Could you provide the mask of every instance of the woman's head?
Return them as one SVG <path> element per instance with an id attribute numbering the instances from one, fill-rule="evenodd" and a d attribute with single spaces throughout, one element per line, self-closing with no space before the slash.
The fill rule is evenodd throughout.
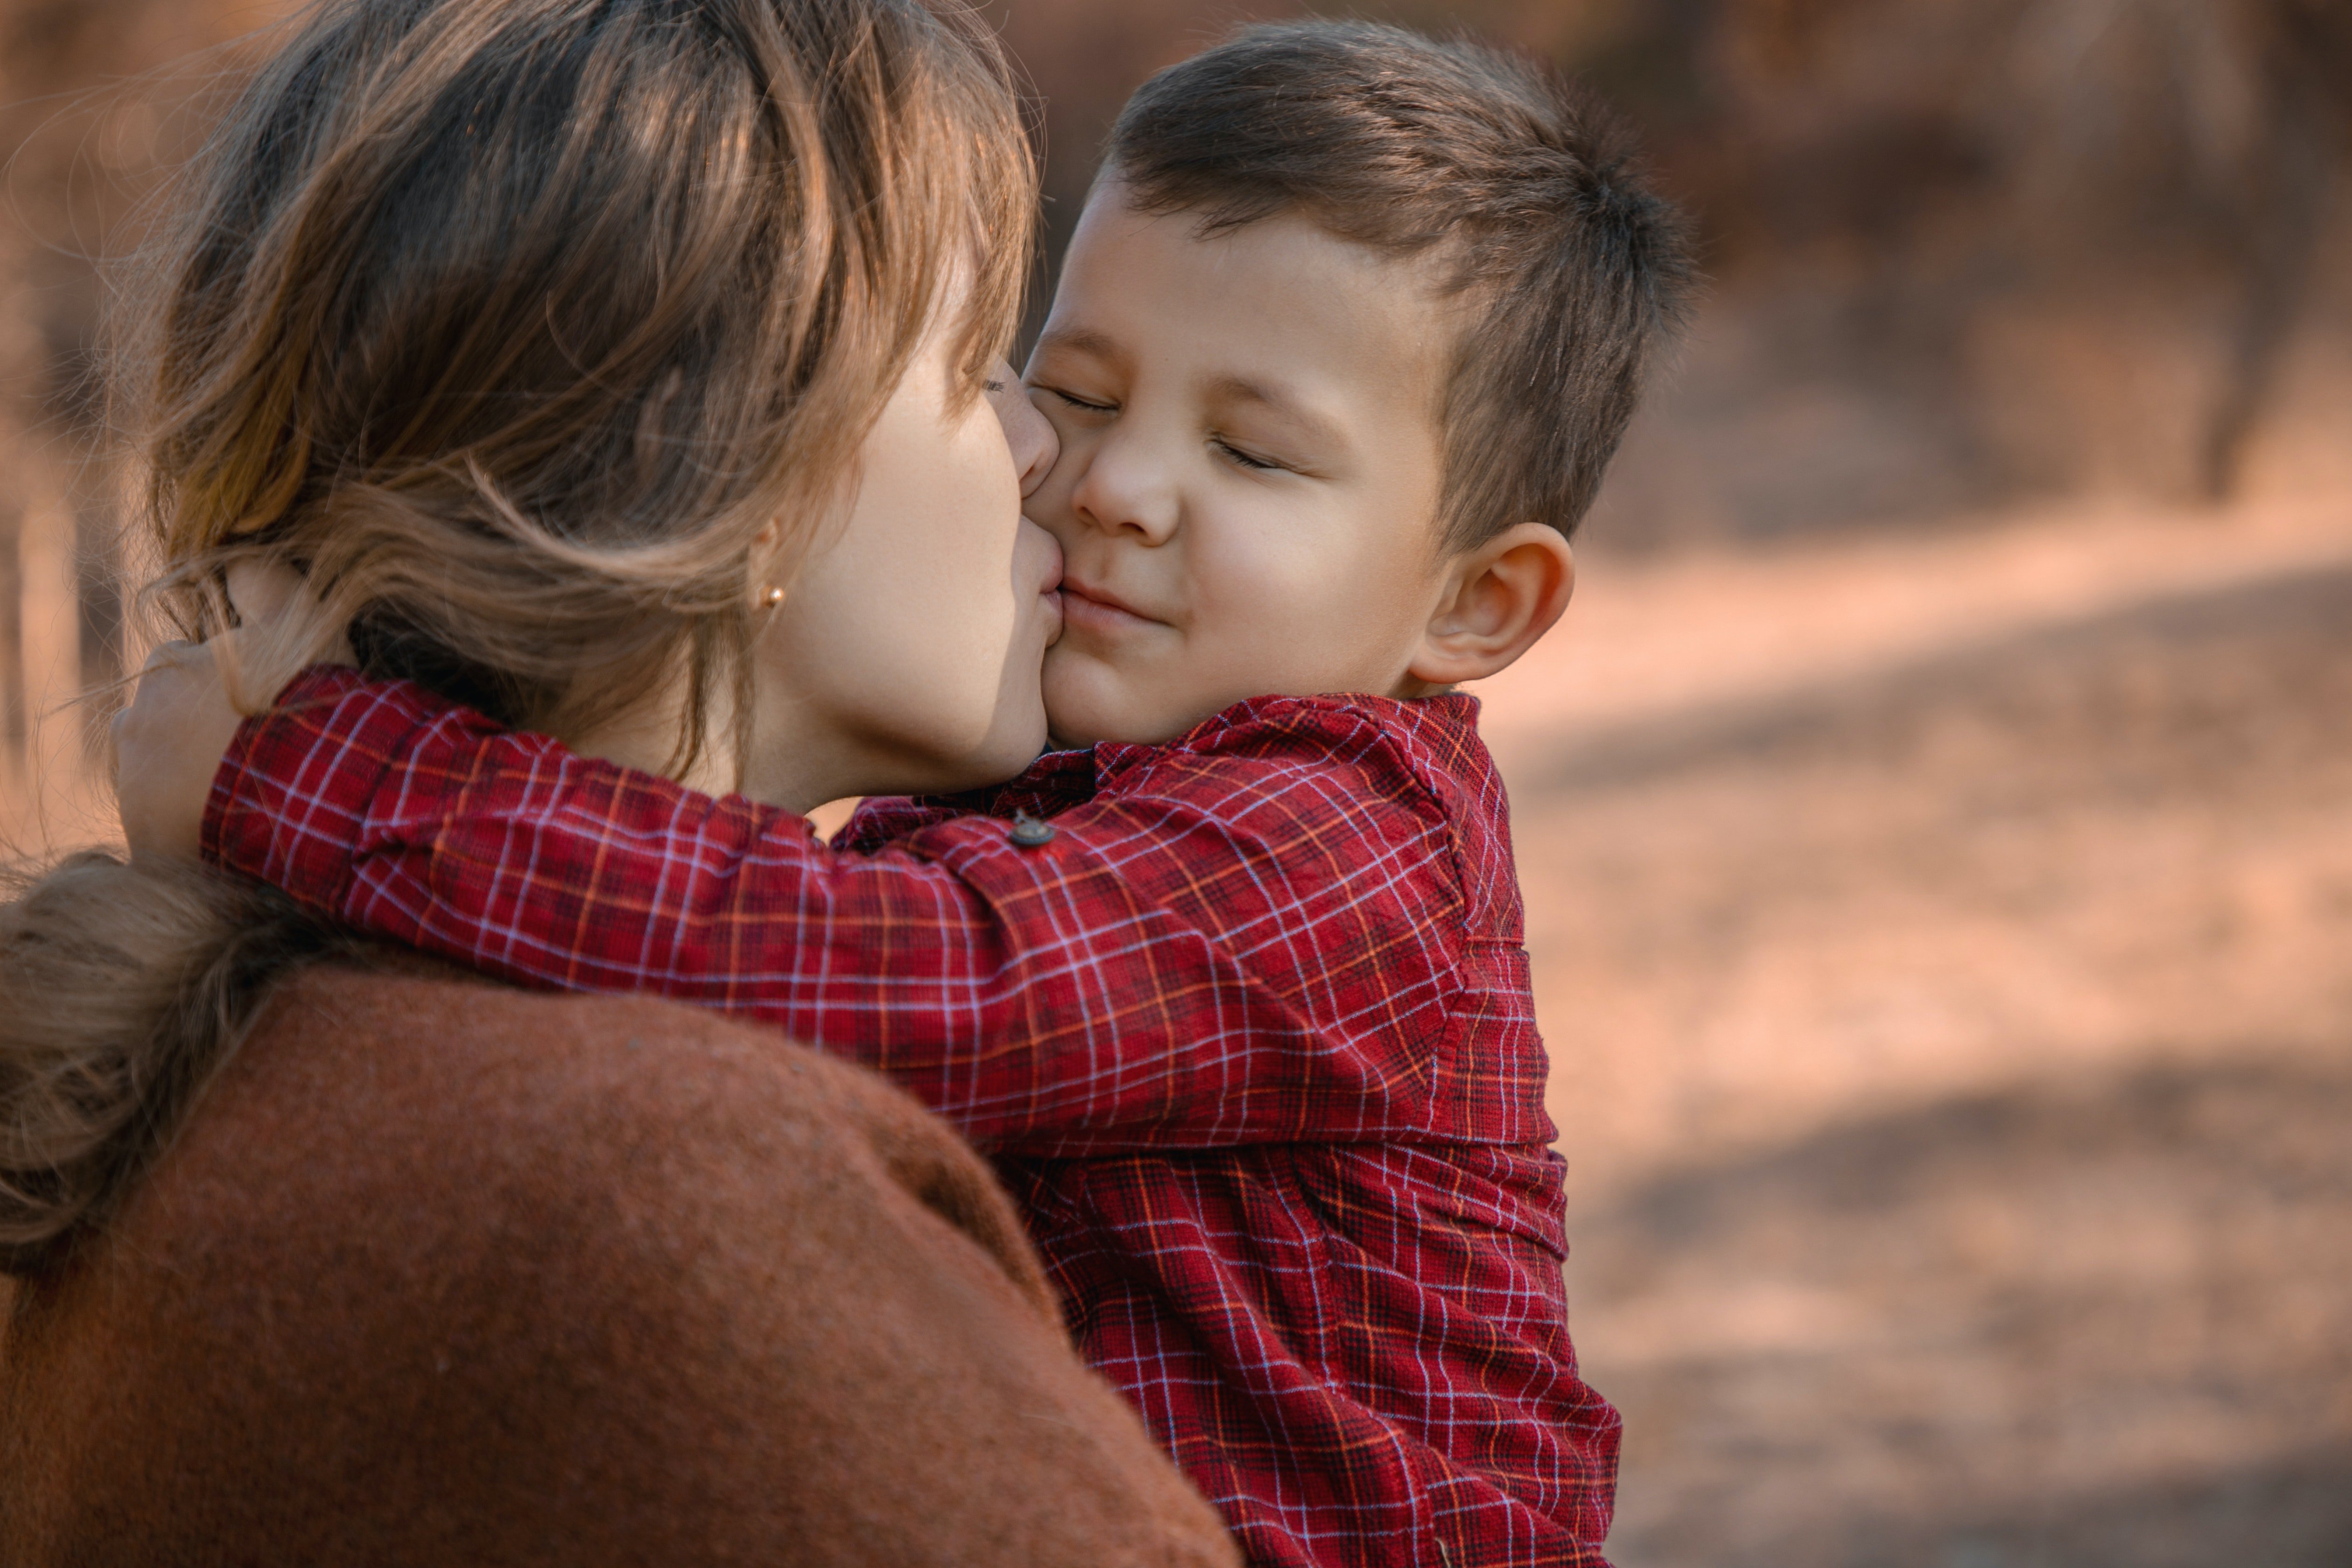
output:
<path id="1" fill-rule="evenodd" d="M 510 721 L 575 736 L 677 692 L 675 742 L 690 752 L 720 712 L 749 740 L 750 647 L 769 619 L 761 604 L 856 506 L 862 449 L 910 371 L 928 365 L 944 451 L 986 415 L 981 382 L 1004 347 L 1025 265 L 1034 174 L 993 37 L 951 0 L 338 0 L 317 8 L 237 102 L 208 151 L 131 391 L 142 408 L 165 605 L 196 632 L 222 614 L 213 586 L 227 565 L 257 554 L 301 565 L 323 600 L 321 626 L 349 619 L 363 662 L 424 679 Z M 1012 538 L 1013 503 L 989 521 Z"/>
<path id="2" fill-rule="evenodd" d="M 378 669 L 418 676 L 510 721 L 580 737 L 655 715 L 673 766 L 718 732 L 743 757 L 776 712 L 841 698 L 840 671 L 919 639 L 953 668 L 898 707 L 947 775 L 1044 731 L 1036 685 L 1042 584 L 1059 556 L 1018 514 L 1020 479 L 982 384 L 1007 339 L 1026 258 L 1034 177 L 1000 54 L 958 0 L 323 0 L 239 99 L 206 153 L 122 389 L 139 416 L 164 570 L 156 596 L 186 632 L 217 629 L 231 567 L 278 563 L 306 570 L 320 599 L 256 649 L 268 677 L 350 622 L 356 651 Z M 0 1275 L 44 1267 L 125 1189 L 289 967 L 344 949 L 281 898 L 185 868 L 96 855 L 1 885 Z M 877 767 L 906 750 L 908 735 L 884 724 L 851 745 Z M 832 682 L 770 679 L 793 656 L 832 658 Z M 824 617 L 862 592 L 891 595 L 892 616 Z M 996 712 L 1003 670 L 1025 676 L 1009 740 Z M 825 590 L 764 604 L 804 565 Z"/>

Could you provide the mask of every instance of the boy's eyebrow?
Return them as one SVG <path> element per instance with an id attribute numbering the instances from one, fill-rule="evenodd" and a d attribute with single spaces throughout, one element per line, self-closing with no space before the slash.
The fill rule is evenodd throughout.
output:
<path id="1" fill-rule="evenodd" d="M 1072 351 L 1105 360 L 1114 360 L 1120 357 L 1117 345 L 1108 334 L 1095 329 L 1080 326 L 1065 326 L 1049 330 L 1040 339 L 1037 348 Z"/>

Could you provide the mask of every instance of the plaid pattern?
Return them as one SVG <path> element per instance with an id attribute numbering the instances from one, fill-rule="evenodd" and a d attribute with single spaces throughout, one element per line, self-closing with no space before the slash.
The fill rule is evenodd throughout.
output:
<path id="1" fill-rule="evenodd" d="M 544 738 L 507 732 L 415 687 L 318 670 L 244 729 L 216 778 L 205 824 L 208 853 L 354 925 L 528 984 L 657 994 L 758 1019 L 885 1073 L 950 1119 L 991 1156 L 1025 1212 L 1087 1359 L 1123 1390 L 1259 1564 L 1599 1563 L 1613 1493 L 1619 1417 L 1577 1374 L 1563 1291 L 1562 1170 L 1548 1117 L 1503 793 L 1465 697 L 1264 699 L 1235 705 L 1174 743 L 1051 754 L 1010 786 L 953 800 L 869 802 L 833 847 L 795 816 L 578 758 Z M 1049 843 L 1016 844 L 1006 823 L 1017 809 L 1052 820 Z"/>

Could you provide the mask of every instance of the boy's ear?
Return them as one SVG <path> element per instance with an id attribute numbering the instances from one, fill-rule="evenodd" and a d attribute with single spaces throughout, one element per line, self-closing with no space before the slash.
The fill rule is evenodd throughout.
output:
<path id="1" fill-rule="evenodd" d="M 1412 680 L 1433 687 L 1449 686 L 1493 675 L 1513 663 L 1557 623 L 1569 605 L 1576 577 L 1572 551 L 1564 534 L 1547 525 L 1528 521 L 1512 527 L 1450 563 L 1444 591 L 1408 672 Z"/>

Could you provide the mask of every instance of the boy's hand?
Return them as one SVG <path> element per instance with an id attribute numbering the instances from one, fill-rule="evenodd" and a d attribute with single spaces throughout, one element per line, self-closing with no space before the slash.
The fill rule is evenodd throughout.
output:
<path id="1" fill-rule="evenodd" d="M 212 643 L 170 642 L 155 649 L 143 668 L 133 700 L 112 720 L 119 808 L 126 837 L 135 857 L 169 856 L 193 860 L 200 855 L 203 817 L 215 775 L 244 718 L 232 704 L 217 663 L 218 638 Z"/>
<path id="2" fill-rule="evenodd" d="M 299 578 L 281 568 L 242 566 L 231 570 L 226 590 L 244 628 L 219 634 L 205 644 L 173 641 L 158 647 L 145 663 L 133 700 L 112 720 L 118 805 L 127 841 L 135 856 L 163 855 L 194 859 L 200 856 L 202 822 L 214 777 L 245 716 L 233 702 L 222 670 L 221 653 L 237 639 L 277 617 L 304 591 Z"/>

